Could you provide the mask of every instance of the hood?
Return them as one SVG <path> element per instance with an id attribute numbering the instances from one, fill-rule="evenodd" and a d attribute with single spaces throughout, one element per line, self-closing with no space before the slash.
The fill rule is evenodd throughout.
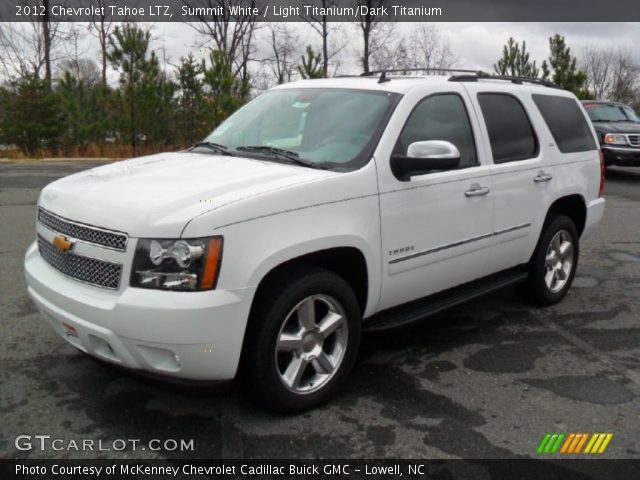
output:
<path id="1" fill-rule="evenodd" d="M 594 126 L 596 130 L 602 133 L 609 133 L 636 134 L 640 133 L 640 123 L 628 122 L 594 122 Z"/>
<path id="2" fill-rule="evenodd" d="M 338 174 L 334 172 L 247 158 L 185 152 L 162 154 L 109 164 L 65 177 L 46 186 L 41 193 L 39 205 L 52 212 L 68 219 L 101 227 L 125 232 L 132 237 L 179 237 L 187 222 L 202 213 L 276 190 L 315 181 Z"/>

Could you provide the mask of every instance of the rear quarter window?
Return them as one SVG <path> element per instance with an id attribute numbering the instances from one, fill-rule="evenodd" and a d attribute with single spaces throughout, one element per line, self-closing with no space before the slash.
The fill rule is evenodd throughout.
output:
<path id="1" fill-rule="evenodd" d="M 533 94 L 532 98 L 549 129 L 561 153 L 573 153 L 595 150 L 599 147 L 596 144 L 590 128 L 576 100 L 572 98 L 549 95 Z"/>
<path id="2" fill-rule="evenodd" d="M 534 158 L 538 152 L 538 141 L 525 109 L 517 98 L 509 94 L 501 93 L 487 93 L 483 92 L 478 94 L 478 99 L 488 132 L 494 163 L 497 164 Z"/>

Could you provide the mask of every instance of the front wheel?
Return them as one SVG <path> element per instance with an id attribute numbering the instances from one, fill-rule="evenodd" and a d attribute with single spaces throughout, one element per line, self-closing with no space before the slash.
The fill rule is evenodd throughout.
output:
<path id="1" fill-rule="evenodd" d="M 253 398 L 275 410 L 289 412 L 301 412 L 315 407 L 327 401 L 346 379 L 355 361 L 360 341 L 360 308 L 356 297 L 348 283 L 336 274 L 320 268 L 308 267 L 284 271 L 269 280 L 269 284 L 260 292 L 252 311 L 244 345 L 240 377 L 245 391 Z"/>
<path id="2" fill-rule="evenodd" d="M 546 223 L 543 231 L 529 266 L 530 274 L 529 279 L 524 283 L 518 286 L 518 291 L 526 300 L 535 305 L 543 306 L 555 304 L 565 296 L 572 283 L 578 263 L 579 251 L 579 238 L 574 222 L 568 217 L 564 215 L 556 215 Z"/>

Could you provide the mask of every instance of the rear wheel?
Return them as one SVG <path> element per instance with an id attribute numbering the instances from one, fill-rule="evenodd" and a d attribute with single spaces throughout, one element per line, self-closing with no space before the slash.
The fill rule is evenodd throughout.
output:
<path id="1" fill-rule="evenodd" d="M 518 286 L 518 291 L 524 299 L 535 305 L 543 306 L 557 303 L 565 296 L 572 283 L 578 262 L 579 252 L 579 240 L 577 230 L 573 221 L 565 215 L 555 215 L 547 221 L 529 266 L 530 272 L 529 280 Z"/>
<path id="2" fill-rule="evenodd" d="M 360 340 L 360 309 L 355 294 L 345 280 L 330 271 L 313 267 L 288 269 L 268 280 L 269 284 L 261 290 L 254 306 L 246 335 L 240 375 L 243 387 L 251 397 L 273 409 L 289 412 L 300 412 L 316 407 L 329 399 L 345 380 L 355 361 Z"/>

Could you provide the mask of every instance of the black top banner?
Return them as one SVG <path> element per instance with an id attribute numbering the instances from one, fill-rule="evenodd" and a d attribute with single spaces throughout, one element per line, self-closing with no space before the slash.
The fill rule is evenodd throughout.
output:
<path id="1" fill-rule="evenodd" d="M 482 22 L 486 21 L 559 22 L 617 22 L 640 21 L 640 2 L 636 0 L 554 0 L 460 0 L 1 0 L 0 5 L 0 22 L 54 21 L 59 22 L 87 22 L 99 19 L 120 22 L 202 22 L 246 20 L 250 17 L 257 21 L 280 22 L 298 22 L 310 19 L 338 22 L 357 22 L 364 16 L 372 16 L 378 21 L 401 22 Z"/>

